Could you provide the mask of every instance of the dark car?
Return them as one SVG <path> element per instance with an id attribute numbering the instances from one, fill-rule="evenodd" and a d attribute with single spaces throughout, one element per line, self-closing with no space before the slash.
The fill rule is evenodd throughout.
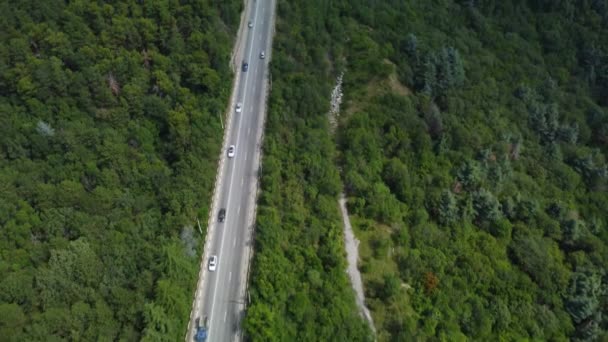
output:
<path id="1" fill-rule="evenodd" d="M 242 66 L 242 70 L 243 72 L 247 72 L 248 70 L 248 64 L 247 62 L 243 62 Z"/>
<path id="2" fill-rule="evenodd" d="M 223 208 L 221 209 L 220 210 L 218 216 L 218 221 L 220 222 L 224 222 L 226 215 L 226 210 L 227 209 Z"/>

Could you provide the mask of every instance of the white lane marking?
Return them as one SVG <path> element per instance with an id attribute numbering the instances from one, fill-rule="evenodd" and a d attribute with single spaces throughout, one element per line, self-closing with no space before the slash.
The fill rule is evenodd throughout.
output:
<path id="1" fill-rule="evenodd" d="M 210 316 L 211 316 L 209 324 L 210 328 L 212 325 L 212 321 L 214 316 L 214 308 L 217 297 L 216 293 L 218 284 L 217 277 L 214 286 L 213 295 L 214 293 L 210 311 Z M 231 196 L 234 174 L 234 168 L 232 168 L 230 178 L 230 183 L 229 185 L 227 202 L 229 205 Z M 243 95 L 243 104 L 247 97 L 249 73 L 245 73 L 245 80 L 244 78 L 245 87 Z M 237 137 L 236 146 L 239 146 L 240 135 L 238 134 L 240 127 L 241 120 L 237 120 L 236 125 L 238 126 L 236 127 Z M 223 230 L 222 235 L 220 243 L 220 250 L 217 257 L 221 257 L 222 247 L 224 243 L 225 235 Z M 254 6 L 255 13 L 254 16 L 254 22 L 258 22 L 258 15 L 259 13 Z M 253 50 L 254 49 L 250 48 L 249 53 L 247 60 L 251 60 Z M 212 329 L 209 329 L 208 340 L 212 340 L 211 335 Z M 255 37 L 255 32 L 258 26 L 259 25 L 255 25 L 252 33 Z M 217 272 L 221 271 L 220 270 L 220 266 L 218 262 Z M 238 93 L 238 86 L 236 90 Z"/>
<path id="2" fill-rule="evenodd" d="M 237 239 L 235 238 L 233 242 L 233 247 L 237 245 L 236 244 Z"/>
<path id="3" fill-rule="evenodd" d="M 232 272 L 230 272 L 229 275 L 229 282 L 231 282 L 232 274 Z"/>
<path id="4" fill-rule="evenodd" d="M 240 205 L 237 211 L 237 215 L 241 214 L 240 213 L 241 208 Z"/>
<path id="5" fill-rule="evenodd" d="M 243 177 L 241 182 L 241 186 L 245 185 L 244 184 L 244 177 Z"/>
<path id="6" fill-rule="evenodd" d="M 251 128 L 250 126 L 248 129 L 248 134 L 247 132 L 249 138 L 250 135 L 251 129 Z"/>
<path id="7" fill-rule="evenodd" d="M 227 310 L 224 315 L 224 324 L 226 322 L 227 314 Z"/>

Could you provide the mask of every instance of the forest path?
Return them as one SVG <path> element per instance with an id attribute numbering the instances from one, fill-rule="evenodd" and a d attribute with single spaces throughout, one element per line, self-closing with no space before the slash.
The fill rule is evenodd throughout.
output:
<path id="1" fill-rule="evenodd" d="M 368 309 L 365 305 L 365 299 L 362 278 L 357 266 L 359 257 L 358 256 L 358 249 L 359 241 L 355 238 L 350 221 L 346 205 L 346 199 L 344 193 L 341 193 L 339 200 L 340 207 L 343 220 L 345 249 L 347 254 L 347 261 L 348 263 L 347 272 L 349 276 L 352 287 L 354 289 L 356 296 L 356 302 L 362 315 L 367 321 L 374 334 L 376 333 L 372 317 Z"/>

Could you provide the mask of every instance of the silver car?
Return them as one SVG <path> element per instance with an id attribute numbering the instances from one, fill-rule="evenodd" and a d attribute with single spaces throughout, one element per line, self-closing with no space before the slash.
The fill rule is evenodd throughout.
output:
<path id="1" fill-rule="evenodd" d="M 208 269 L 209 267 L 209 271 L 213 272 L 216 271 L 217 267 L 217 265 L 218 259 L 216 255 L 212 255 L 209 260 L 209 264 Z"/>

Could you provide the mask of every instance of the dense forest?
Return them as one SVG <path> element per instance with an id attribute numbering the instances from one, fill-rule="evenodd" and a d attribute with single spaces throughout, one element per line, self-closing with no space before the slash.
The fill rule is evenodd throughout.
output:
<path id="1" fill-rule="evenodd" d="M 338 138 L 342 174 L 361 247 L 366 294 L 379 332 L 379 340 L 478 340 L 482 341 L 543 340 L 607 340 L 608 320 L 607 279 L 608 251 L 608 171 L 606 161 L 608 138 L 608 9 L 605 1 L 391 1 L 350 1 L 341 8 L 344 18 L 345 96 L 347 104 Z"/>
<path id="2" fill-rule="evenodd" d="M 251 285 L 252 303 L 245 328 L 253 340 L 356 340 L 370 338 L 355 312 L 344 276 L 344 265 L 337 207 L 337 194 L 344 188 L 358 239 L 368 306 L 372 311 L 380 341 L 425 341 L 606 340 L 608 327 L 607 273 L 608 257 L 608 169 L 608 5 L 603 1 L 464 1 L 336 0 L 332 1 L 279 1 L 272 71 L 272 85 L 264 150 L 262 188 L 257 225 L 256 252 Z M 344 70 L 345 100 L 335 141 L 328 134 L 327 114 L 332 83 Z"/>
<path id="3" fill-rule="evenodd" d="M 367 299 L 380 341 L 423 341 L 608 340 L 608 161 L 608 3 L 600 0 L 440 0 L 418 1 L 390 0 L 279 0 L 271 75 L 272 89 L 269 103 L 250 290 L 251 302 L 245 322 L 245 333 L 253 341 L 371 341 L 371 332 L 358 313 L 346 274 L 337 196 L 344 189 L 358 239 Z M 94 1 L 30 1 L 0 2 L 0 269 L 0 341 L 116 340 L 177 341 L 184 337 L 200 259 L 201 234 L 194 222 L 207 216 L 222 134 L 219 118 L 227 103 L 232 75 L 228 63 L 242 3 L 236 0 Z M 344 71 L 345 103 L 335 137 L 330 133 L 327 115 L 333 82 Z"/>
<path id="4" fill-rule="evenodd" d="M 0 341 L 177 341 L 183 339 L 189 316 L 200 258 L 201 235 L 195 225 L 198 216 L 205 222 L 222 138 L 219 116 L 225 111 L 232 77 L 228 62 L 242 4 L 237 0 L 95 1 L 1 1 L 0 6 L 0 193 Z"/>

